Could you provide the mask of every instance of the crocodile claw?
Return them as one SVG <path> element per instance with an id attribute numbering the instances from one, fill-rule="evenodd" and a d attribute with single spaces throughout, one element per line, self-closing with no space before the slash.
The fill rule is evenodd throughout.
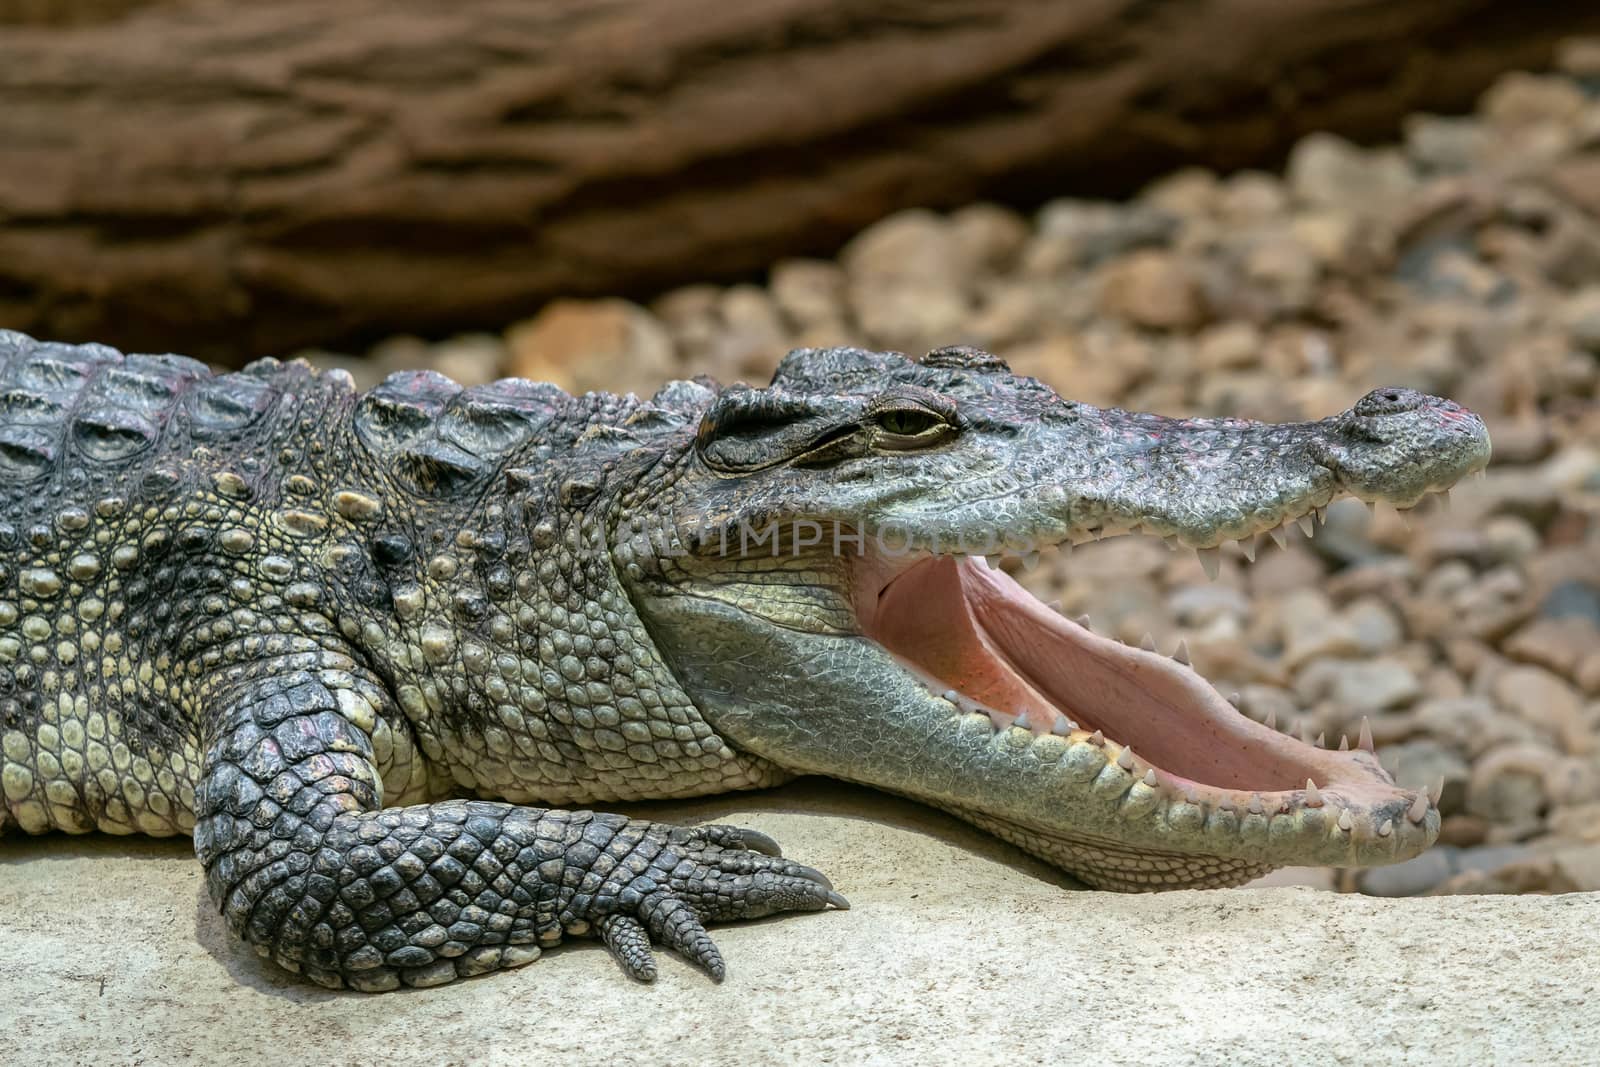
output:
<path id="1" fill-rule="evenodd" d="M 777 841 L 768 835 L 760 832 L 748 829 L 740 829 L 739 833 L 742 839 L 742 845 L 745 849 L 773 857 L 782 857 L 782 851 Z"/>
<path id="2" fill-rule="evenodd" d="M 652 946 L 663 946 L 676 952 L 721 982 L 727 966 L 704 924 L 721 921 L 750 919 L 789 912 L 849 909 L 849 903 L 820 871 L 782 858 L 778 843 L 763 833 L 722 825 L 687 828 L 651 827 L 651 833 L 665 832 L 667 846 L 615 901 L 622 908 L 595 919 L 592 929 L 631 979 L 652 982 L 658 974 Z"/>

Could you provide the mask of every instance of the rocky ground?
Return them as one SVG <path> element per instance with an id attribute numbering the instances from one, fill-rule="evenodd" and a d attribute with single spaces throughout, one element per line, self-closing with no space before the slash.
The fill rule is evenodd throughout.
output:
<path id="1" fill-rule="evenodd" d="M 1253 565 L 1236 549 L 1209 583 L 1195 557 L 1137 537 L 1090 545 L 1023 576 L 1042 596 L 1133 643 L 1149 632 L 1164 649 L 1186 639 L 1198 668 L 1253 715 L 1333 745 L 1368 715 L 1382 754 L 1408 786 L 1443 782 L 1441 846 L 1418 860 L 1338 882 L 1372 894 L 1600 890 L 1600 316 L 1600 40 L 1569 42 L 1552 74 L 1511 73 L 1487 92 L 1472 117 L 1412 116 L 1400 145 L 1365 150 L 1330 135 L 1308 136 L 1293 150 L 1283 174 L 1177 172 L 1127 202 L 1058 200 L 1029 217 L 985 203 L 944 215 L 905 211 L 862 232 L 833 260 L 774 263 L 765 285 L 688 286 L 642 307 L 622 300 L 562 301 L 505 331 L 432 344 L 397 338 L 358 359 L 315 353 L 371 384 L 390 370 L 428 365 L 467 383 L 509 374 L 554 381 L 568 388 L 652 391 L 664 380 L 696 373 L 761 382 L 790 347 L 852 343 L 915 353 L 955 341 L 982 345 L 1076 400 L 1157 411 L 1287 420 L 1331 415 L 1377 384 L 1402 384 L 1461 400 L 1489 420 L 1496 455 L 1485 479 L 1457 489 L 1452 511 L 1424 508 L 1407 516 L 1346 501 L 1327 510 L 1326 525 L 1279 548 L 1264 539 Z"/>

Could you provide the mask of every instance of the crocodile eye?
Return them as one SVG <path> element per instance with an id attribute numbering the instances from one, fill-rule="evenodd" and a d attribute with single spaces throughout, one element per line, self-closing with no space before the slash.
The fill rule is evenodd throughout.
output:
<path id="1" fill-rule="evenodd" d="M 896 398 L 881 404 L 870 413 L 871 423 L 876 430 L 873 443 L 879 448 L 893 450 L 910 450 L 930 447 L 944 441 L 954 430 L 953 420 L 954 412 L 945 413 L 904 398 Z"/>
<path id="2" fill-rule="evenodd" d="M 889 433 L 902 436 L 915 436 L 944 425 L 942 419 L 930 412 L 913 409 L 896 409 L 879 413 L 877 417 L 878 425 Z"/>

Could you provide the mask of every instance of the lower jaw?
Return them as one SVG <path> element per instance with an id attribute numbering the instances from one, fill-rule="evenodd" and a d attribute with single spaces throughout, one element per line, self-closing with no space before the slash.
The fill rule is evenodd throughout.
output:
<path id="1" fill-rule="evenodd" d="M 1043 789 L 1023 789 L 1039 799 L 1031 805 L 1017 805 L 1015 796 L 995 795 L 940 805 L 1101 888 L 1153 889 L 1232 885 L 1282 865 L 1366 867 L 1409 859 L 1431 845 L 1438 834 L 1438 810 L 1429 806 L 1418 822 L 1408 816 L 1403 792 L 1374 806 L 1351 802 L 1329 791 L 1318 806 L 1273 803 L 1239 806 L 1190 801 L 1119 765 L 1114 742 L 1093 742 L 1093 736 L 1038 737 L 1013 727 L 995 735 L 990 745 L 1012 773 L 992 775 L 989 781 L 1014 781 Z M 987 732 L 987 724 L 972 720 L 961 728 Z M 1361 754 L 1382 774 L 1370 752 Z"/>
<path id="2" fill-rule="evenodd" d="M 1135 847 L 1119 842 L 1099 840 L 1025 827 L 976 811 L 951 808 L 952 813 L 1030 854 L 1068 872 L 1091 888 L 1123 892 L 1150 892 L 1174 890 L 1223 888 L 1241 885 L 1282 866 L 1282 862 Z"/>
<path id="3" fill-rule="evenodd" d="M 1407 821 L 1407 797 L 1394 789 L 1369 753 L 1321 753 L 1324 758 L 1345 760 L 1353 780 L 1337 789 L 1329 779 L 1319 808 L 1288 795 L 1261 794 L 1258 805 L 1245 793 L 1191 804 L 1181 792 L 1145 784 L 1150 767 L 1111 737 L 1080 730 L 1060 735 L 995 724 L 988 715 L 964 710 L 927 690 L 872 634 L 870 618 L 856 610 L 863 633 L 824 633 L 780 624 L 716 597 L 639 593 L 642 617 L 653 620 L 652 637 L 712 728 L 734 748 L 796 773 L 830 776 L 905 796 L 954 813 L 1090 883 L 1115 890 L 1166 889 L 1234 884 L 1272 867 L 1288 865 L 1366 865 L 1404 859 L 1421 851 L 1438 834 L 1438 816 L 1430 806 L 1420 822 Z M 752 662 L 767 668 L 752 676 Z"/>
<path id="4" fill-rule="evenodd" d="M 1062 869 L 1092 887 L 1120 891 L 1151 891 L 1238 885 L 1279 866 L 1374 866 L 1408 859 L 1429 847 L 1440 829 L 1437 811 L 1430 807 L 1419 823 L 1405 817 L 1403 797 L 1375 808 L 1348 806 L 1332 794 L 1318 807 L 1262 804 L 1260 809 L 1190 802 L 1124 769 L 1118 762 L 1119 746 L 1078 732 L 1070 736 L 1040 735 L 1015 727 L 996 732 L 981 713 L 956 714 L 925 740 L 931 756 L 918 775 L 907 775 L 907 760 L 873 761 L 847 776 L 939 807 Z"/>

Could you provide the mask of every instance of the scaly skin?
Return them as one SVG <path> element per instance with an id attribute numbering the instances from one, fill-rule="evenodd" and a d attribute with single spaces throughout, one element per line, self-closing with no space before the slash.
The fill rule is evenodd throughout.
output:
<path id="1" fill-rule="evenodd" d="M 0 828 L 192 835 L 212 894 L 232 929 L 265 955 L 324 984 L 370 990 L 439 983 L 525 962 L 566 935 L 600 936 L 632 976 L 653 978 L 652 938 L 723 974 L 702 922 L 845 905 L 820 873 L 783 859 L 764 835 L 728 827 L 675 828 L 611 815 L 528 806 L 687 796 L 767 786 L 808 771 L 866 782 L 941 805 L 1101 886 L 1222 885 L 1282 863 L 1379 863 L 1419 852 L 1438 830 L 1432 806 L 1395 788 L 1369 755 L 1315 751 L 1253 725 L 1210 785 L 1136 756 L 1114 731 L 1068 725 L 1059 707 L 996 709 L 924 675 L 942 663 L 909 663 L 942 639 L 908 604 L 943 592 L 1033 639 L 1081 644 L 1085 675 L 1158 679 L 1149 718 L 1237 733 L 1236 713 L 1188 696 L 1193 673 L 1043 622 L 1019 622 L 1009 592 L 936 553 L 980 543 L 1019 552 L 1139 526 L 1202 548 L 1300 516 L 1341 491 L 1408 504 L 1488 460 L 1481 422 L 1450 404 L 1396 391 L 1372 395 L 1341 419 L 1299 426 L 1167 420 L 1073 405 L 980 352 L 944 349 L 921 362 L 846 349 L 792 353 L 767 391 L 673 382 L 649 403 L 511 380 L 465 391 L 433 373 L 401 374 L 359 397 L 345 375 L 267 361 L 219 378 L 192 361 L 48 344 L 0 331 L 0 751 L 4 755 Z M 1324 789 L 1263 789 L 1251 784 L 1310 767 Z M 837 552 L 793 520 L 870 545 Z M 769 543 L 729 551 L 730 533 L 777 529 Z M 890 552 L 877 537 L 892 526 L 903 543 Z M 1122 723 L 1112 705 L 1086 713 Z"/>

